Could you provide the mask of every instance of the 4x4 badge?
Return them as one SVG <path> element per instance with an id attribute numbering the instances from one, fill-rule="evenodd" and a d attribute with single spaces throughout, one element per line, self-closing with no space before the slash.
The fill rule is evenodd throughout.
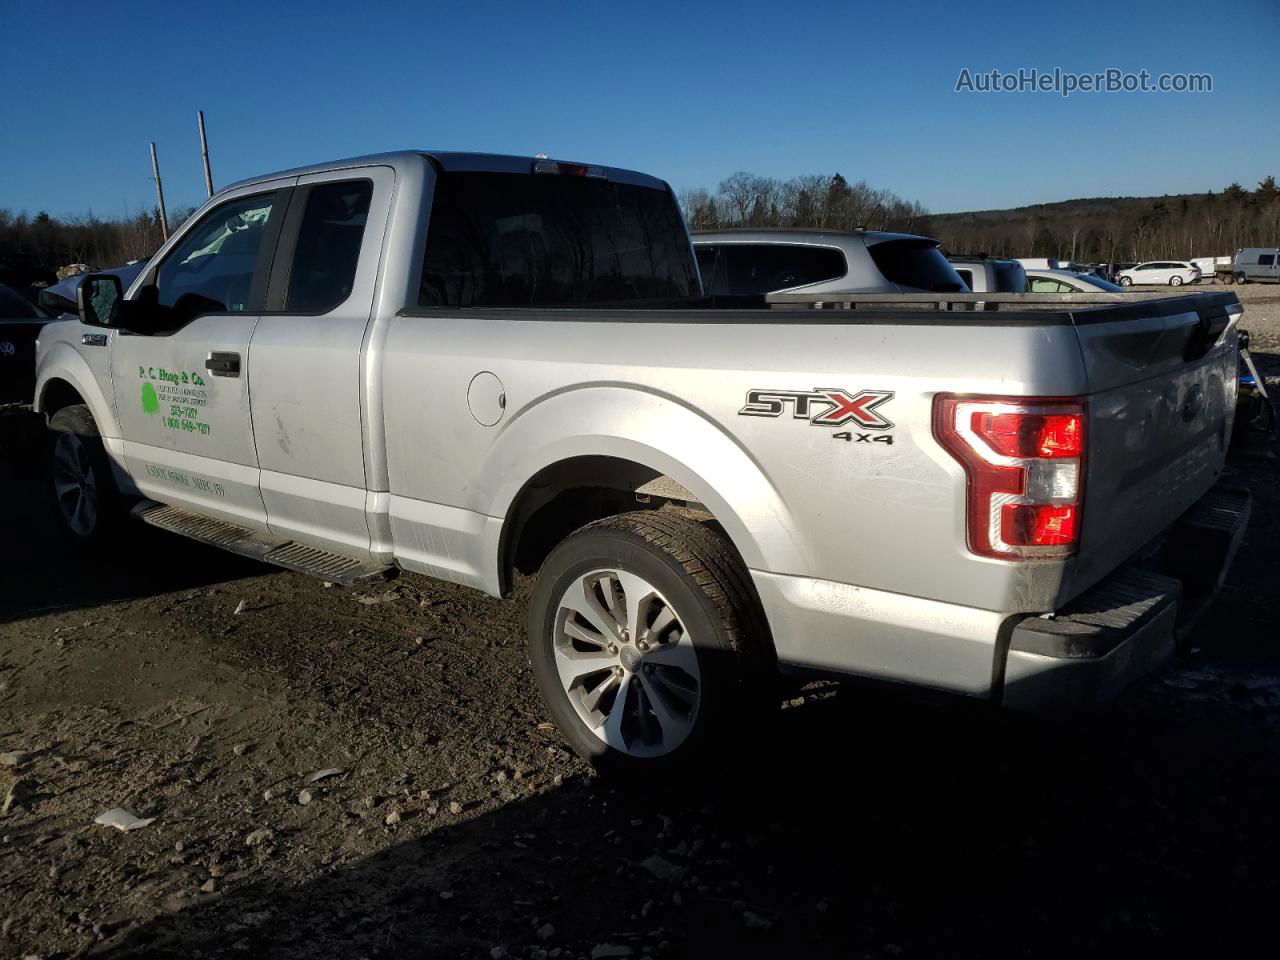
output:
<path id="1" fill-rule="evenodd" d="M 884 430 L 895 426 L 878 409 L 894 397 L 894 391 L 864 390 L 852 394 L 841 388 L 816 388 L 806 392 L 763 389 L 752 390 L 747 393 L 745 406 L 739 411 L 739 415 L 774 418 L 782 416 L 788 406 L 792 408 L 792 417 L 809 421 L 810 425 L 836 427 L 852 422 L 865 429 Z"/>

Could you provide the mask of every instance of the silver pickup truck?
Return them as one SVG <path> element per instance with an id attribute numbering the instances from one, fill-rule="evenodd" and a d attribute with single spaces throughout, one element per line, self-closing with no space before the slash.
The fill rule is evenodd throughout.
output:
<path id="1" fill-rule="evenodd" d="M 39 340 L 35 408 L 49 418 L 53 494 L 66 535 L 90 545 L 128 515 L 198 540 L 341 583 L 406 569 L 504 596 L 518 571 L 537 572 L 529 613 L 530 661 L 549 711 L 574 749 L 606 769 L 643 775 L 702 761 L 747 736 L 745 721 L 778 703 L 778 674 L 836 674 L 915 685 L 1030 709 L 1094 704 L 1173 653 L 1179 627 L 1218 584 L 1247 516 L 1247 496 L 1218 486 L 1235 409 L 1238 301 L 1228 293 L 1120 301 L 986 295 L 976 311 L 963 294 L 881 298 L 885 303 L 709 304 L 674 195 L 665 182 L 624 170 L 550 160 L 469 154 L 406 152 L 319 165 L 240 182 L 206 202 L 123 295 L 118 277 L 91 276 L 80 286 L 80 320 L 49 325 Z"/>

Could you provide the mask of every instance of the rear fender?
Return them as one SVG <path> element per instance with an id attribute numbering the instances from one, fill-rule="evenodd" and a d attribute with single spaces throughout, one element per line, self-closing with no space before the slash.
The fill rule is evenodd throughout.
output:
<path id="1" fill-rule="evenodd" d="M 749 568 L 792 571 L 808 569 L 803 545 L 795 536 L 796 526 L 775 488 L 751 456 L 719 426 L 669 397 L 629 387 L 591 384 L 548 396 L 522 409 L 506 425 L 484 462 L 480 476 L 501 478 L 487 514 L 512 523 L 512 506 L 529 480 L 547 467 L 573 458 L 606 456 L 637 463 L 670 477 L 691 492 L 719 521 Z"/>

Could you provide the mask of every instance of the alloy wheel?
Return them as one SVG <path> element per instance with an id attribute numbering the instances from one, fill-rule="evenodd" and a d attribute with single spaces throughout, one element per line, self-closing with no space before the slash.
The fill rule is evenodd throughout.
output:
<path id="1" fill-rule="evenodd" d="M 89 537 L 95 529 L 98 515 L 98 492 L 89 449 L 78 434 L 60 433 L 54 443 L 52 478 L 57 506 L 66 524 L 78 537 Z"/>
<path id="2" fill-rule="evenodd" d="M 596 570 L 573 580 L 558 602 L 553 642 L 555 663 L 563 689 L 578 716 L 596 738 L 616 750 L 635 757 L 657 757 L 671 753 L 688 738 L 696 722 L 701 690 L 701 677 L 694 643 L 677 611 L 651 583 L 636 574 L 620 570 Z"/>

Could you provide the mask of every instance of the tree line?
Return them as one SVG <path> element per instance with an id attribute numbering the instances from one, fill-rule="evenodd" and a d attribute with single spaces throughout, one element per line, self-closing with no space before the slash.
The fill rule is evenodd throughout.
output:
<path id="1" fill-rule="evenodd" d="M 1270 175 L 1251 191 L 1234 182 L 1221 192 L 1158 197 L 1080 199 L 1013 209 L 930 215 L 920 204 L 860 181 L 851 184 L 841 174 L 800 176 L 786 181 L 739 172 L 721 182 L 716 192 L 701 188 L 684 190 L 679 197 L 691 230 L 782 227 L 845 230 L 861 227 L 921 234 L 937 238 L 948 251 L 1014 257 L 1047 257 L 1080 262 L 1115 262 L 1231 255 L 1240 247 L 1280 245 L 1280 187 Z"/>
<path id="2" fill-rule="evenodd" d="M 20 290 L 29 291 L 33 284 L 52 284 L 57 278 L 57 271 L 74 263 L 99 268 L 119 266 L 134 260 L 149 258 L 162 244 L 163 237 L 157 210 L 144 211 L 117 219 L 106 219 L 90 214 L 58 219 L 42 211 L 33 216 L 0 208 L 0 281 Z M 195 209 L 190 207 L 170 214 L 172 225 L 181 224 Z"/>
<path id="3" fill-rule="evenodd" d="M 1234 182 L 1220 192 L 1160 197 L 1080 199 L 1013 209 L 930 215 L 921 204 L 861 181 L 851 182 L 841 175 L 812 174 L 781 180 L 740 171 L 722 181 L 714 192 L 701 188 L 684 190 L 679 198 L 691 230 L 709 230 L 736 227 L 784 227 L 848 230 L 858 227 L 921 234 L 937 238 L 948 251 L 1018 257 L 1046 257 L 1085 262 L 1133 261 L 1231 255 L 1240 247 L 1280 245 L 1280 187 L 1271 175 L 1250 190 Z M 0 281 L 26 291 L 34 284 L 54 282 L 58 269 L 75 263 L 104 268 L 150 257 L 163 242 L 158 211 L 150 210 L 113 220 L 89 214 L 59 219 L 41 211 L 33 216 L 0 208 Z M 176 227 L 194 211 L 186 208 L 171 218 Z"/>

